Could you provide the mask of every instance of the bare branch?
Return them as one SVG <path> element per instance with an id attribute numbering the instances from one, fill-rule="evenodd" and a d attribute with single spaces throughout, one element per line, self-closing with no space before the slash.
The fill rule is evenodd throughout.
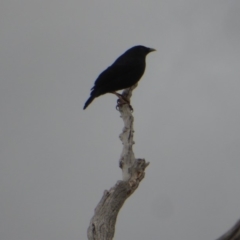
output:
<path id="1" fill-rule="evenodd" d="M 126 104 L 118 106 L 119 110 L 124 123 L 124 127 L 122 132 L 119 136 L 123 144 L 123 148 L 121 156 L 119 161 L 119 165 L 122 170 L 122 176 L 123 180 L 116 183 L 109 191 L 105 190 L 102 198 L 95 209 L 94 215 L 91 220 L 88 229 L 88 240 L 112 240 L 114 236 L 115 230 L 115 226 L 117 217 L 120 210 L 127 198 L 138 188 L 139 184 L 145 175 L 145 169 L 149 164 L 143 159 L 135 159 L 134 153 L 132 149 L 134 142 L 133 135 L 134 137 L 134 130 L 133 125 L 134 119 L 131 110 L 131 108 Z M 219 238 L 216 240 L 240 240 L 240 219 L 232 228 Z M 131 97 L 133 89 L 138 85 L 134 85 L 134 86 L 130 88 L 125 90 L 122 95 L 129 101 Z"/>
<path id="2" fill-rule="evenodd" d="M 91 220 L 88 229 L 88 240 L 112 240 L 114 235 L 117 216 L 126 199 L 136 190 L 139 184 L 145 175 L 145 169 L 149 164 L 143 159 L 135 159 L 135 157 L 132 148 L 134 142 L 133 138 L 134 134 L 133 124 L 134 120 L 131 110 L 127 103 L 118 107 L 119 110 L 124 123 L 124 127 L 122 132 L 119 136 L 123 144 L 123 148 L 121 156 L 119 161 L 119 165 L 122 170 L 123 180 L 116 183 L 109 191 L 105 190 L 102 198 L 98 204 L 95 210 L 94 215 Z M 124 90 L 123 95 L 125 99 L 130 100 L 132 94 L 132 90 L 138 85 L 134 85 L 134 86 L 128 89 Z"/>

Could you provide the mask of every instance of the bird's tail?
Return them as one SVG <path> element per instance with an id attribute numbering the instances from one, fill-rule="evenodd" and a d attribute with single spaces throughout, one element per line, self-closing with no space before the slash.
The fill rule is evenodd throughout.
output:
<path id="1" fill-rule="evenodd" d="M 83 109 L 86 109 L 91 102 L 95 99 L 95 96 L 92 96 L 92 94 L 86 102 Z"/>

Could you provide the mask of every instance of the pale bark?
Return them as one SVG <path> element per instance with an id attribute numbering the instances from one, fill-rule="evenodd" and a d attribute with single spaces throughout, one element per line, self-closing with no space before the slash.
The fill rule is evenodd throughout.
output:
<path id="1" fill-rule="evenodd" d="M 139 184 L 144 177 L 145 173 L 145 169 L 149 164 L 143 159 L 135 159 L 134 153 L 132 147 L 134 143 L 133 136 L 134 131 L 133 127 L 133 123 L 134 119 L 131 111 L 128 105 L 126 104 L 119 107 L 119 111 L 124 123 L 124 127 L 122 132 L 119 136 L 123 144 L 123 148 L 121 156 L 119 161 L 119 165 L 122 170 L 122 180 L 117 182 L 109 191 L 105 190 L 102 198 L 95 209 L 94 214 L 90 222 L 87 233 L 89 240 L 112 240 L 114 236 L 116 220 L 118 214 L 126 199 L 137 189 Z M 240 219 L 232 228 L 219 238 L 216 240 L 240 240 Z M 136 87 L 136 85 L 124 91 L 123 94 L 129 101 L 132 94 L 132 90 Z"/>
<path id="2" fill-rule="evenodd" d="M 124 123 L 124 127 L 122 132 L 119 136 L 123 144 L 123 148 L 121 156 L 119 161 L 119 165 L 122 170 L 122 181 L 118 181 L 109 191 L 105 190 L 102 198 L 95 209 L 94 215 L 91 220 L 88 229 L 88 240 L 109 240 L 113 239 L 114 234 L 115 230 L 115 226 L 118 213 L 125 201 L 137 188 L 139 184 L 144 177 L 145 173 L 145 169 L 149 164 L 143 159 L 136 159 L 133 152 L 132 147 L 134 143 L 133 136 L 134 132 L 133 125 L 134 118 L 128 104 L 123 104 L 125 105 L 119 106 L 119 111 Z M 132 94 L 132 90 L 136 87 L 136 85 L 131 88 L 124 90 L 123 94 L 126 99 L 130 100 Z"/>

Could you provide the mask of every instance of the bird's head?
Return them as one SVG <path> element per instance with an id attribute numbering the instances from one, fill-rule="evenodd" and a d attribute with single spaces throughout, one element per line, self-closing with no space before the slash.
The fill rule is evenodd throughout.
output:
<path id="1" fill-rule="evenodd" d="M 147 47 L 140 45 L 136 46 L 135 46 L 129 49 L 128 51 L 137 55 L 141 55 L 145 56 L 149 53 L 157 50 L 155 50 L 155 49 Z"/>

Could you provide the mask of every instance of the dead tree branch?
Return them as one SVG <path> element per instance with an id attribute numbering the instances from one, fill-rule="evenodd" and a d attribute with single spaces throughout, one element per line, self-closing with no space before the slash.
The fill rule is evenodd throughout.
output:
<path id="1" fill-rule="evenodd" d="M 102 198 L 95 209 L 94 215 L 91 220 L 87 231 L 89 240 L 112 240 L 114 235 L 117 216 L 126 199 L 138 188 L 139 184 L 145 175 L 145 169 L 149 164 L 143 159 L 135 159 L 135 157 L 132 148 L 134 142 L 133 138 L 134 134 L 133 124 L 134 120 L 131 110 L 128 104 L 118 105 L 118 108 L 124 123 L 124 127 L 122 132 L 119 136 L 123 144 L 123 148 L 121 156 L 119 161 L 119 165 L 122 170 L 122 181 L 118 181 L 109 191 L 105 190 Z M 130 101 L 133 89 L 138 85 L 132 87 L 123 91 L 124 98 Z"/>
<path id="2" fill-rule="evenodd" d="M 121 156 L 119 161 L 119 165 L 122 170 L 122 180 L 117 182 L 109 191 L 105 190 L 102 198 L 95 209 L 94 214 L 91 220 L 87 231 L 89 240 L 112 240 L 114 236 L 115 230 L 115 226 L 117 217 L 120 210 L 127 198 L 138 188 L 139 184 L 145 175 L 145 169 L 149 164 L 143 159 L 136 159 L 133 152 L 132 147 L 134 143 L 134 130 L 133 125 L 134 119 L 132 114 L 131 109 L 127 104 L 118 106 L 118 108 L 124 123 L 124 127 L 122 132 L 119 136 L 123 144 L 123 148 Z M 219 238 L 216 240 L 240 240 L 240 219 L 232 228 Z M 125 99 L 130 100 L 133 90 L 136 86 L 136 85 L 126 90 L 122 93 Z"/>

